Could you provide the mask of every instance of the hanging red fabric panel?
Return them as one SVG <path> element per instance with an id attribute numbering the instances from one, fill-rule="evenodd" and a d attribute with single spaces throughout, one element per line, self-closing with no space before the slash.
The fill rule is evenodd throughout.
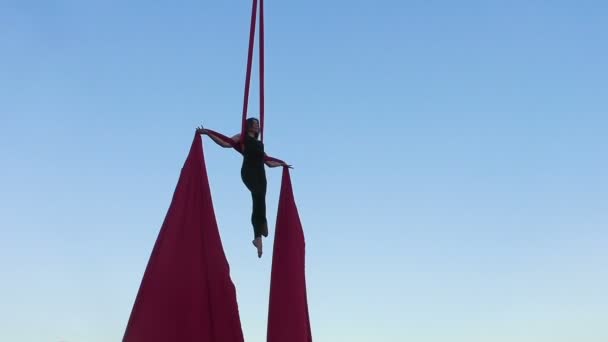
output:
<path id="1" fill-rule="evenodd" d="M 302 227 L 294 197 L 288 168 L 283 168 L 282 181 L 278 206 L 272 264 L 267 337 L 267 342 L 312 342 L 312 337 L 308 310 L 305 272 L 305 241 Z"/>
<path id="2" fill-rule="evenodd" d="M 230 276 L 230 270 L 223 248 L 218 229 L 211 196 L 200 135 L 196 134 L 186 161 L 183 168 L 169 208 L 148 262 L 130 317 L 122 342 L 166 342 L 170 341 L 189 342 L 244 342 L 238 308 L 235 288 Z"/>

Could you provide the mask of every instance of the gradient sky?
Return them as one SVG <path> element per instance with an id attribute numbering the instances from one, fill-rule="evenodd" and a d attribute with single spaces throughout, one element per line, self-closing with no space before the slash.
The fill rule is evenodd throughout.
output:
<path id="1" fill-rule="evenodd" d="M 409 341 L 424 342 L 599 342 L 608 340 L 608 19 L 608 4 L 604 1 L 449 1 L 343 0 L 266 1 L 266 150 L 293 164 L 292 179 L 307 241 L 307 280 L 314 341 L 332 342 Z M 146 264 L 198 124 L 232 135 L 239 130 L 250 11 L 250 1 L 219 1 L 5 0 L 0 2 L 0 232 L 0 341 L 103 342 L 120 341 Z M 272 239 L 266 239 L 266 255 L 259 261 L 251 244 L 250 197 L 241 181 L 239 155 L 203 140 L 217 217 L 238 295 L 242 324 L 247 341 L 265 341 Z M 280 169 L 269 170 L 268 218 L 273 232 L 280 181 Z M 252 114 L 257 115 L 257 71 L 253 80 Z"/>

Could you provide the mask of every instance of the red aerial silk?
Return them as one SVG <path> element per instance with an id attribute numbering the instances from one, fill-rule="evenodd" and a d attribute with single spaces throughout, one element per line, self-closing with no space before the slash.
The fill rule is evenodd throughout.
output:
<path id="1" fill-rule="evenodd" d="M 248 103 L 252 69 L 255 35 L 255 29 L 257 16 L 258 0 L 252 0 L 252 8 L 247 62 L 242 117 L 241 139 L 244 139 L 246 132 L 246 120 L 248 112 Z M 259 82 L 260 88 L 259 99 L 260 133 L 260 140 L 263 141 L 264 137 L 265 105 L 265 87 L 264 66 L 265 62 L 264 43 L 264 4 L 263 0 L 259 0 L 260 13 L 259 30 Z"/>
<path id="2" fill-rule="evenodd" d="M 230 276 L 230 270 L 222 245 L 214 212 L 205 164 L 201 136 L 196 134 L 186 161 L 184 165 L 171 203 L 148 262 L 122 342 L 244 342 L 238 308 L 235 288 Z"/>
<path id="3" fill-rule="evenodd" d="M 149 259 L 122 342 L 244 342 L 240 320 L 235 288 L 230 276 L 230 270 L 223 249 L 214 212 L 202 148 L 202 138 L 196 134 L 180 177 L 170 206 Z M 312 342 L 307 300 L 305 273 L 305 242 L 302 228 L 292 189 L 289 169 L 284 167 L 277 217 L 272 265 L 267 334 L 267 342 Z M 235 142 L 230 138 L 212 130 L 206 130 L 230 144 L 239 153 L 246 133 L 246 119 L 247 115 L 258 0 L 253 1 L 240 142 Z M 264 139 L 264 23 L 263 0 L 260 0 L 260 140 Z M 285 162 L 266 155 L 265 161 Z"/>
<path id="4" fill-rule="evenodd" d="M 267 342 L 312 342 L 312 337 L 308 310 L 305 272 L 305 241 L 302 227 L 294 197 L 288 168 L 283 168 L 282 181 L 277 216 L 273 254 L 271 277 L 267 334 Z"/>
<path id="5" fill-rule="evenodd" d="M 284 166 L 277 216 L 271 275 L 271 284 L 268 323 L 267 342 L 311 342 L 312 340 L 308 309 L 305 275 L 305 243 L 303 231 L 292 188 L 289 169 Z M 229 144 L 236 150 L 240 152 L 239 144 L 223 134 L 208 129 L 207 131 Z M 264 159 L 283 163 L 283 161 L 266 155 Z"/>

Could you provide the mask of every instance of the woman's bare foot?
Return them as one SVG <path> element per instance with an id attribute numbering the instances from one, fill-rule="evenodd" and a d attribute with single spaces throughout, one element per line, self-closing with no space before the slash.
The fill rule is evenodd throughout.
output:
<path id="1" fill-rule="evenodd" d="M 253 245 L 257 248 L 258 256 L 258 258 L 261 258 L 262 254 L 262 247 L 263 249 L 262 242 L 262 238 L 260 237 L 258 237 L 252 241 Z"/>

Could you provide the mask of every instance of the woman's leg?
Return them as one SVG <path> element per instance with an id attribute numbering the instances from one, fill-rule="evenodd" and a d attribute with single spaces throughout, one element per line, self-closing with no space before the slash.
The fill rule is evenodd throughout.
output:
<path id="1" fill-rule="evenodd" d="M 261 257 L 262 253 L 262 240 L 261 236 L 267 236 L 268 232 L 266 216 L 266 206 L 265 199 L 267 183 L 266 182 L 265 175 L 260 176 L 252 172 L 242 171 L 242 180 L 252 194 L 252 208 L 251 221 L 254 232 L 254 240 L 252 241 L 258 252 L 258 256 Z"/>
<path id="2" fill-rule="evenodd" d="M 267 237 L 268 233 L 266 213 L 265 193 L 264 189 L 265 187 L 259 185 L 251 192 L 252 198 L 252 210 L 251 221 L 254 228 L 254 237 L 256 238 L 263 235 L 263 236 Z"/>

